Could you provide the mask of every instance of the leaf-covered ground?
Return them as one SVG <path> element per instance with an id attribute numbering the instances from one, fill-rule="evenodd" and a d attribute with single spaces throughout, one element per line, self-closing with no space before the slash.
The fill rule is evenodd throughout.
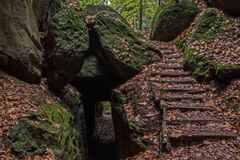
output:
<path id="1" fill-rule="evenodd" d="M 13 126 L 17 124 L 19 119 L 25 116 L 30 112 L 38 111 L 38 106 L 42 104 L 52 104 L 60 100 L 49 92 L 44 82 L 39 85 L 34 85 L 23 82 L 1 71 L 0 72 L 0 159 L 7 160 L 15 159 L 10 150 L 11 149 L 6 146 L 7 142 L 7 136 L 9 131 Z M 55 158 L 50 150 L 48 150 L 45 156 L 37 156 L 33 158 L 28 157 L 22 158 L 25 160 L 35 159 L 38 160 L 54 160 Z"/>

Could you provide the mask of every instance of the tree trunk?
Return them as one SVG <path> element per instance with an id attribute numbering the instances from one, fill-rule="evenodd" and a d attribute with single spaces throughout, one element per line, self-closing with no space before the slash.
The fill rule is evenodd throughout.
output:
<path id="1" fill-rule="evenodd" d="M 140 4 L 139 15 L 139 30 L 142 30 L 143 18 L 143 0 L 140 0 Z"/>

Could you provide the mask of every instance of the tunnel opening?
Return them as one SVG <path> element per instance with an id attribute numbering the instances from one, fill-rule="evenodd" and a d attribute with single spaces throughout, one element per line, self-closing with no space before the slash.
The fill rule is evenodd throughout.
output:
<path id="1" fill-rule="evenodd" d="M 95 105 L 95 123 L 94 127 L 93 134 L 88 144 L 88 148 L 89 160 L 117 160 L 119 159 L 116 141 L 113 122 L 111 112 L 111 105 L 109 101 L 100 101 L 102 102 L 97 102 Z"/>
<path id="2" fill-rule="evenodd" d="M 71 84 L 81 93 L 82 97 L 81 97 L 84 108 L 84 113 L 86 130 L 86 134 L 88 155 L 88 160 L 116 160 L 120 159 L 119 156 L 115 135 L 115 131 L 112 118 L 111 107 L 111 102 L 110 104 L 112 90 L 120 84 L 120 82 L 115 80 L 117 79 L 115 77 L 113 81 L 112 76 L 101 75 L 93 78 L 76 78 Z"/>

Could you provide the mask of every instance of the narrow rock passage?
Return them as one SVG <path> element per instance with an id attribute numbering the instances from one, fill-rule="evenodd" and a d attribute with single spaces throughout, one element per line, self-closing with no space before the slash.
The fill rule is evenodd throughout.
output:
<path id="1" fill-rule="evenodd" d="M 205 102 L 207 95 L 206 93 L 210 90 L 210 86 L 206 84 L 198 83 L 188 71 L 184 71 L 183 62 L 183 58 L 182 52 L 178 51 L 172 47 L 168 44 L 161 44 L 160 47 L 164 54 L 163 60 L 159 63 L 156 63 L 155 67 L 156 71 L 153 78 L 149 81 L 153 90 L 157 93 L 157 100 L 159 104 L 161 112 L 161 126 L 160 147 L 161 151 L 166 152 L 170 151 L 172 147 L 187 146 L 200 143 L 207 139 L 216 139 L 221 140 L 225 139 L 236 138 L 236 135 L 229 131 L 218 115 L 213 113 L 217 110 L 211 106 L 208 106 Z"/>
<path id="2" fill-rule="evenodd" d="M 117 160 L 119 159 L 117 149 L 115 138 L 114 128 L 111 115 L 104 114 L 101 116 L 96 118 L 96 124 L 94 136 L 94 140 L 91 143 L 89 147 L 89 160 Z"/>

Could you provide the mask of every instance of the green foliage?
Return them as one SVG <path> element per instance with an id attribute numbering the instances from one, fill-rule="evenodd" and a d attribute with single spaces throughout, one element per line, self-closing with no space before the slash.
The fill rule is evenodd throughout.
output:
<path id="1" fill-rule="evenodd" d="M 149 27 L 152 20 L 152 18 L 158 6 L 158 1 L 154 0 L 110 0 L 77 0 L 81 7 L 83 7 L 83 8 L 90 4 L 101 5 L 108 5 L 113 8 L 119 13 L 127 20 L 129 24 L 135 28 L 137 28 L 138 25 L 139 27 L 139 22 L 140 10 L 141 2 L 143 5 L 143 27 Z"/>
<path id="2" fill-rule="evenodd" d="M 101 5 L 107 5 L 108 3 L 108 1 L 106 0 L 76 0 L 79 4 L 80 6 L 84 8 L 85 7 L 90 4 Z"/>
<path id="3" fill-rule="evenodd" d="M 70 160 L 77 159 L 84 153 L 78 143 L 79 139 L 78 138 L 78 134 L 73 127 L 73 119 L 72 115 L 63 108 L 60 104 L 57 103 L 51 106 L 45 105 L 41 106 L 41 111 L 32 113 L 26 117 L 20 120 L 18 124 L 11 130 L 9 135 L 10 145 L 12 149 L 17 155 L 18 157 L 27 156 L 41 155 L 45 153 L 46 149 L 51 149 L 55 155 L 62 159 Z"/>
<path id="4" fill-rule="evenodd" d="M 139 18 L 141 3 L 143 3 L 143 17 L 144 25 L 145 27 L 149 27 L 151 21 L 154 14 L 156 10 L 158 5 L 156 0 L 144 0 L 146 1 L 138 0 L 124 0 L 126 1 L 118 0 L 112 0 L 111 3 L 112 7 L 118 11 L 124 18 L 126 18 L 130 25 L 135 27 L 139 25 Z"/>

